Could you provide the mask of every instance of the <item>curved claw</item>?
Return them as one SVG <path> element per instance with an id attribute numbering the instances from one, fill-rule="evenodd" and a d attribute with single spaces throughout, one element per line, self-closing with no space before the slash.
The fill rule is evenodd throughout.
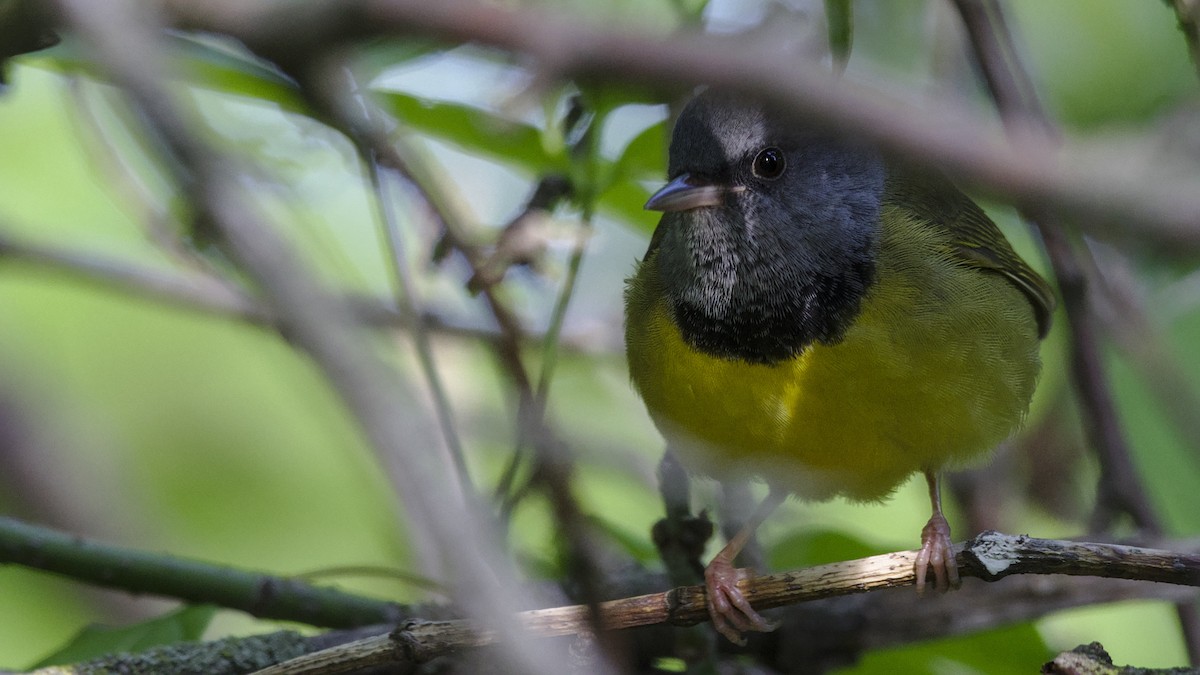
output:
<path id="1" fill-rule="evenodd" d="M 718 555 L 705 570 L 705 575 L 707 594 L 707 605 L 710 617 L 716 630 L 732 642 L 739 645 L 747 643 L 742 633 L 753 631 L 758 632 L 769 632 L 778 628 L 778 624 L 764 617 L 755 610 L 737 586 L 738 582 L 751 577 L 753 573 L 749 570 L 734 568 L 730 562 Z"/>

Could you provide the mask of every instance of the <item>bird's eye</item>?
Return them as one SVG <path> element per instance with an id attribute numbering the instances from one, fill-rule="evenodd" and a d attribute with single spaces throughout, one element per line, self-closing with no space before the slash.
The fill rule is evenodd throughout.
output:
<path id="1" fill-rule="evenodd" d="M 775 179 L 781 176 L 786 167 L 786 162 L 784 153 L 778 148 L 774 147 L 769 147 L 759 152 L 754 159 L 752 167 L 753 173 L 758 177 L 771 180 Z"/>

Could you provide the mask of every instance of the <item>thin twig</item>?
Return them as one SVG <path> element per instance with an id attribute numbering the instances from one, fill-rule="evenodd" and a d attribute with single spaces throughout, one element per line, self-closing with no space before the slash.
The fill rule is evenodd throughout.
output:
<path id="1" fill-rule="evenodd" d="M 398 303 L 407 318 L 418 361 L 433 401 L 440 429 L 460 484 L 457 486 L 464 495 L 475 494 L 452 407 L 438 368 L 424 320 L 419 311 L 416 285 L 403 243 L 403 238 L 394 204 L 384 187 L 384 179 L 372 149 L 359 146 L 359 152 L 367 168 L 390 254 L 398 288 Z"/>
<path id="2" fill-rule="evenodd" d="M 77 278 L 91 285 L 113 288 L 122 292 L 169 304 L 184 309 L 263 324 L 271 322 L 270 311 L 246 291 L 215 276 L 200 272 L 184 273 L 169 272 L 160 268 L 91 252 L 35 243 L 9 234 L 16 227 L 0 223 L 0 257 L 24 262 L 53 271 L 67 278 Z M 377 307 L 373 314 L 387 313 L 383 307 Z"/>
<path id="3" fill-rule="evenodd" d="M 488 275 L 486 279 L 472 279 L 471 285 L 476 288 L 482 288 L 499 280 L 512 260 L 512 255 L 500 250 L 506 247 L 504 233 L 513 233 L 522 229 L 535 212 L 551 210 L 560 200 L 573 192 L 573 187 L 565 176 L 551 175 L 542 178 L 524 207 L 505 227 L 492 258 L 501 258 L 501 270 L 492 270 L 493 265 L 487 265 Z M 556 302 L 546 333 L 542 338 L 543 363 L 536 390 L 532 394 L 532 401 L 529 411 L 518 411 L 518 419 L 530 418 L 530 424 L 544 420 L 544 401 L 553 367 L 547 364 L 555 359 L 561 346 L 563 319 L 570 298 L 573 294 L 574 280 L 578 272 L 578 264 L 569 264 L 567 278 Z M 518 503 L 528 492 L 527 486 L 514 490 L 516 478 L 526 457 L 529 447 L 524 438 L 524 427 L 520 428 L 512 454 L 493 491 L 493 500 L 499 503 L 499 518 L 505 523 Z M 570 260 L 582 260 L 582 246 L 584 242 L 581 238 Z M 509 237 L 520 238 L 521 234 L 510 234 Z"/>
<path id="4" fill-rule="evenodd" d="M 544 422 L 544 403 L 532 388 L 519 352 L 521 330 L 514 316 L 500 300 L 495 287 L 484 284 L 481 289 L 488 301 L 506 339 L 500 343 L 501 356 L 518 393 L 518 447 L 532 447 L 537 461 L 533 481 L 546 490 L 566 546 L 571 575 L 579 584 L 585 599 L 596 599 L 600 576 L 592 549 L 591 528 L 581 512 L 571 490 L 572 464 L 563 444 Z M 387 129 L 396 123 L 363 97 L 354 95 L 358 88 L 348 70 L 317 60 L 290 65 L 304 91 L 310 94 L 310 99 L 362 148 L 367 148 L 375 158 L 415 186 L 443 227 L 448 239 L 466 257 L 476 279 L 484 279 L 482 255 L 468 243 L 460 225 L 443 206 L 444 201 L 432 194 L 430 186 L 419 182 L 407 159 L 387 136 Z M 561 325 L 547 334 L 557 350 Z M 569 289 L 563 297 L 568 301 L 574 284 L 572 275 Z M 565 312 L 565 300 L 560 307 Z"/>
<path id="5" fill-rule="evenodd" d="M 351 96 L 360 87 L 338 59 L 324 59 L 318 50 L 305 55 L 304 61 L 290 61 L 293 73 L 303 84 L 302 90 L 309 102 L 337 128 L 360 147 L 369 148 L 378 162 L 411 186 L 430 216 L 436 220 L 450 245 L 461 254 L 471 269 L 472 278 L 485 278 L 483 255 L 471 241 L 461 220 L 448 206 L 448 201 L 431 181 L 423 180 L 400 147 L 401 140 L 390 138 L 396 123 L 368 99 Z M 498 325 L 501 339 L 492 342 L 502 368 L 518 394 L 518 409 L 523 410 L 533 402 L 533 386 L 520 354 L 524 331 L 518 318 L 493 286 L 485 284 L 479 289 Z"/>
<path id="6" fill-rule="evenodd" d="M 592 215 L 590 211 L 583 214 L 580 220 L 581 227 L 575 236 L 567 266 L 565 278 L 550 315 L 550 319 L 542 341 L 542 353 L 541 366 L 535 390 L 535 398 L 543 409 L 548 400 L 549 392 L 560 350 L 560 342 L 566 314 L 575 290 L 587 245 L 592 233 Z"/>
<path id="7" fill-rule="evenodd" d="M 72 98 L 76 114 L 68 116 L 80 141 L 88 148 L 83 154 L 95 175 L 102 176 L 121 198 L 118 203 L 132 212 L 133 219 L 143 227 L 148 239 L 181 262 L 191 265 L 195 262 L 194 257 L 185 253 L 179 238 L 169 233 L 170 217 L 163 205 L 156 200 L 150 189 L 126 159 L 125 153 L 120 152 L 99 117 L 96 102 L 99 97 L 110 92 L 97 86 L 95 95 L 90 95 L 85 87 L 90 81 L 78 76 L 68 78 L 68 90 Z M 119 116 L 120 111 L 110 110 Z"/>
<path id="8" fill-rule="evenodd" d="M 0 222 L 0 258 L 26 264 L 65 279 L 76 279 L 92 288 L 107 288 L 134 297 L 161 303 L 168 307 L 274 328 L 275 319 L 273 310 L 248 290 L 202 271 L 174 272 L 131 260 L 85 251 L 31 242 L 8 233 L 20 228 Z M 350 307 L 358 324 L 380 328 L 406 328 L 410 321 L 393 303 L 374 296 L 354 293 L 343 296 L 340 300 Z M 463 318 L 437 314 L 431 309 L 421 314 L 427 329 L 443 335 L 483 341 L 490 344 L 506 339 L 496 328 L 471 323 Z M 597 341 L 586 336 L 573 335 L 560 337 L 561 348 L 577 352 L 595 352 Z M 615 349 L 615 341 L 607 339 L 608 349 Z"/>
<path id="9" fill-rule="evenodd" d="M 591 237 L 596 195 L 590 188 L 595 176 L 591 176 L 582 190 L 567 179 L 566 188 L 569 194 L 574 196 L 582 208 L 579 223 L 569 258 L 565 279 L 552 309 L 542 348 L 542 362 L 534 394 L 538 415 L 544 417 L 559 352 L 559 341 L 567 312 L 571 303 L 587 245 Z M 579 97 L 574 97 L 561 123 L 563 127 L 561 132 L 564 137 L 579 139 L 569 148 L 572 161 L 585 167 L 592 173 L 597 161 L 597 128 L 604 122 L 587 111 Z M 541 188 L 547 184 L 543 180 Z"/>

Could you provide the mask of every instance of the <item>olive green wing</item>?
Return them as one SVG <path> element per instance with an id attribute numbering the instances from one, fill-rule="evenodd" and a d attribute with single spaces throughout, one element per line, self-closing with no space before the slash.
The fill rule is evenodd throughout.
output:
<path id="1" fill-rule="evenodd" d="M 979 206 L 941 175 L 910 170 L 891 174 L 885 200 L 908 210 L 922 221 L 946 231 L 952 244 L 951 253 L 965 264 L 1001 274 L 1027 296 L 1034 309 L 1040 337 L 1045 337 L 1050 327 L 1052 314 L 1057 304 L 1053 291 L 1047 282 L 1018 255 L 996 225 Z"/>

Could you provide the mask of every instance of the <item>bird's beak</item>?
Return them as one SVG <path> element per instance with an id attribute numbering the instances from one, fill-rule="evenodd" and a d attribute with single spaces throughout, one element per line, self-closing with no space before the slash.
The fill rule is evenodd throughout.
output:
<path id="1" fill-rule="evenodd" d="M 684 172 L 654 194 L 645 205 L 644 209 L 665 212 L 685 211 L 706 206 L 717 206 L 723 204 L 731 189 L 727 186 L 711 183 Z"/>

